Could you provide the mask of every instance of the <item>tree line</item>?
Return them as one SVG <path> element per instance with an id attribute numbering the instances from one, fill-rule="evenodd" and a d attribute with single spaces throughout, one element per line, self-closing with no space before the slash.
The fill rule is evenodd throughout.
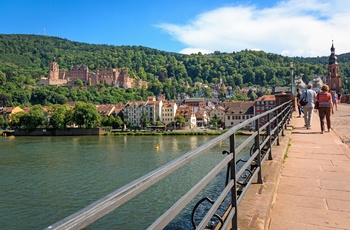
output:
<path id="1" fill-rule="evenodd" d="M 10 115 L 10 119 L 5 120 L 3 117 L 0 117 L 0 127 L 5 127 L 9 126 L 14 129 L 25 129 L 29 130 L 37 128 L 51 128 L 62 129 L 70 127 L 91 128 L 99 126 L 109 126 L 115 128 L 121 128 L 124 123 L 120 116 L 101 117 L 92 103 L 77 102 L 74 108 L 66 104 L 62 105 L 58 104 L 46 107 L 41 106 L 40 104 L 32 106 L 27 112 L 21 111 Z"/>

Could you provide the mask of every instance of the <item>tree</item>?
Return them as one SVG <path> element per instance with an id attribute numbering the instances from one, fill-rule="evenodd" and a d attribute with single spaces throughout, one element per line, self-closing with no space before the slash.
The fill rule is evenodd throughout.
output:
<path id="1" fill-rule="evenodd" d="M 0 116 L 0 127 L 4 127 L 6 123 L 5 118 L 4 120 L 3 116 Z"/>
<path id="2" fill-rule="evenodd" d="M 11 114 L 10 119 L 10 124 L 12 128 L 20 128 L 21 126 L 21 117 L 25 115 L 25 112 L 23 111 L 18 112 L 13 114 Z"/>
<path id="3" fill-rule="evenodd" d="M 91 128 L 95 127 L 99 124 L 100 120 L 100 116 L 97 111 L 95 107 L 91 103 L 77 102 L 75 107 L 73 116 L 74 118 L 74 122 L 80 127 L 87 128 Z"/>
<path id="4" fill-rule="evenodd" d="M 43 109 L 41 105 L 35 105 L 26 113 L 24 115 L 20 117 L 20 121 L 21 125 L 22 126 L 27 129 L 34 129 L 38 127 L 43 126 L 45 123 L 45 118 Z"/>
<path id="5" fill-rule="evenodd" d="M 111 126 L 111 124 L 110 120 L 108 116 L 103 116 L 101 119 L 101 125 L 104 126 Z"/>
<path id="6" fill-rule="evenodd" d="M 115 128 L 122 128 L 124 122 L 123 121 L 118 115 L 114 120 L 112 124 L 112 127 Z"/>
<path id="7" fill-rule="evenodd" d="M 50 117 L 49 122 L 50 125 L 54 128 L 61 129 L 66 127 L 66 121 L 65 123 L 68 108 L 67 107 L 66 105 L 54 105 L 53 108 L 53 112 Z"/>
<path id="8" fill-rule="evenodd" d="M 0 72 L 0 86 L 3 85 L 5 85 L 6 81 L 6 74 L 1 71 Z"/>
<path id="9" fill-rule="evenodd" d="M 222 121 L 221 120 L 219 117 L 218 118 L 216 114 L 214 117 L 210 119 L 210 124 L 216 127 L 217 129 L 217 126 L 221 124 Z"/>
<path id="10" fill-rule="evenodd" d="M 249 97 L 251 101 L 255 101 L 258 97 L 256 93 L 254 92 L 252 92 L 249 96 Z"/>
<path id="11" fill-rule="evenodd" d="M 68 107 L 67 108 L 64 120 L 64 127 L 67 127 L 68 125 L 72 126 L 74 122 L 74 110 L 72 108 Z"/>
<path id="12" fill-rule="evenodd" d="M 157 120 L 154 125 L 157 126 L 164 126 L 164 122 L 163 124 L 160 120 Z"/>
<path id="13" fill-rule="evenodd" d="M 141 123 L 140 121 L 142 128 L 144 128 L 150 125 L 149 118 L 145 115 L 147 114 L 143 113 L 141 119 Z"/>
<path id="14" fill-rule="evenodd" d="M 176 115 L 175 118 L 175 122 L 179 124 L 181 125 L 179 126 L 183 126 L 186 122 L 186 120 L 184 116 L 182 115 Z"/>
<path id="15" fill-rule="evenodd" d="M 82 80 L 81 79 L 77 79 L 76 82 L 76 84 L 80 87 L 82 87 L 84 84 Z"/>
<path id="16" fill-rule="evenodd" d="M 207 87 L 206 89 L 205 87 L 204 96 L 204 97 L 211 98 L 212 96 L 212 95 L 211 91 L 209 87 Z"/>

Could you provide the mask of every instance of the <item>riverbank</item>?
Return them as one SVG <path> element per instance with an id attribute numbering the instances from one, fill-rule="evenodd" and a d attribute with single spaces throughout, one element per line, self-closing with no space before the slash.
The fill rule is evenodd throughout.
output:
<path id="1" fill-rule="evenodd" d="M 22 130 L 0 130 L 0 136 L 6 137 L 7 136 L 94 136 L 105 135 L 109 136 L 109 135 L 113 136 L 114 135 L 118 136 L 122 135 L 143 136 L 147 136 L 178 135 L 220 135 L 226 131 L 222 130 L 211 130 L 185 131 L 181 130 L 171 131 L 126 131 L 108 132 L 98 128 L 94 129 L 81 129 L 78 128 L 74 129 L 44 129 Z"/>

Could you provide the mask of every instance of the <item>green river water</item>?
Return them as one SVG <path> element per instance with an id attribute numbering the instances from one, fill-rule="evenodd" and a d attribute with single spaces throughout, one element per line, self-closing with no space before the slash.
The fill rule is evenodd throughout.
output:
<path id="1" fill-rule="evenodd" d="M 128 183 L 165 164 L 215 137 L 216 136 L 105 136 L 63 137 L 12 137 L 0 137 L 0 229 L 43 229 L 83 208 Z M 196 183 L 219 162 L 223 159 L 222 150 L 229 149 L 228 144 L 225 142 L 210 151 L 132 200 L 127 204 L 112 212 L 100 220 L 88 227 L 88 229 L 145 229 L 159 216 Z M 189 213 L 181 214 L 167 229 L 191 229 Z M 222 173 L 222 177 L 215 180 L 214 188 L 223 187 L 226 173 Z M 194 204 L 190 204 L 186 211 L 191 212 Z M 208 188 L 202 192 L 202 196 L 210 193 Z M 158 145 L 159 149 L 154 148 Z"/>

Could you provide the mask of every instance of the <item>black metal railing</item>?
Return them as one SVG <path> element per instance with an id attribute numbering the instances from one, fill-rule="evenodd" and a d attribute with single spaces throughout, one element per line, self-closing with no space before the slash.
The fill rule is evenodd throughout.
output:
<path id="1" fill-rule="evenodd" d="M 209 150 L 225 140 L 229 140 L 230 145 L 229 149 L 222 152 L 228 155 L 218 164 L 170 208 L 154 222 L 147 229 L 163 229 L 184 209 L 209 182 L 227 166 L 226 182 L 225 186 L 220 194 L 215 201 L 207 197 L 201 199 L 195 206 L 192 212 L 192 223 L 195 229 L 215 228 L 226 229 L 230 227 L 233 229 L 238 229 L 238 207 L 244 196 L 247 190 L 256 177 L 258 183 L 262 183 L 261 167 L 266 158 L 272 160 L 272 145 L 279 145 L 279 140 L 280 136 L 284 136 L 284 131 L 292 116 L 293 108 L 293 101 L 291 100 L 272 109 L 251 118 L 231 128 L 223 134 L 175 159 L 163 166 L 124 186 L 81 210 L 54 224 L 45 229 L 81 229 L 93 223 L 130 200 L 142 192 Z M 236 148 L 236 133 L 243 128 L 248 126 L 253 123 L 255 124 L 255 130 Z M 194 215 L 199 204 L 204 201 L 208 201 L 211 206 L 199 223 L 195 223 L 194 219 Z M 227 197 L 230 197 L 230 204 L 223 216 L 218 215 L 217 211 Z M 254 143 L 250 148 L 250 157 L 244 160 L 237 159 L 237 155 L 245 148 Z M 218 223 L 214 226 L 211 218 L 216 218 Z M 258 123 L 264 117 L 266 124 Z M 236 164 L 240 164 L 239 170 Z"/>

